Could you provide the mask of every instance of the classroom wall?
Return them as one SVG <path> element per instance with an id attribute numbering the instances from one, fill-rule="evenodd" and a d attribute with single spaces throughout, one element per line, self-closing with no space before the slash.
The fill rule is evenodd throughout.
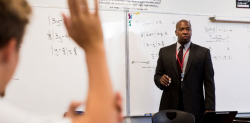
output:
<path id="1" fill-rule="evenodd" d="M 181 13 L 200 14 L 209 14 L 216 15 L 235 16 L 246 16 L 250 17 L 250 14 L 246 14 L 249 12 L 250 12 L 250 9 L 242 9 L 236 8 L 236 0 L 163 0 L 162 3 L 163 4 L 162 11 L 166 12 Z"/>
<path id="2" fill-rule="evenodd" d="M 198 14 L 207 14 L 216 15 L 235 16 L 239 16 L 250 17 L 250 13 L 249 15 L 250 9 L 242 9 L 236 8 L 236 0 L 161 0 L 161 12 L 177 13 Z M 65 0 L 26 0 L 29 1 L 32 6 L 46 6 L 63 7 L 67 7 L 67 1 Z M 88 0 L 91 8 L 93 9 L 93 0 Z"/>

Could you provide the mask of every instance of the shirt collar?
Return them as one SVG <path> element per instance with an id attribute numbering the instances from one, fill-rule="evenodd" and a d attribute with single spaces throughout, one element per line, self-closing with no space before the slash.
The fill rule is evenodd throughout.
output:
<path id="1" fill-rule="evenodd" d="M 184 45 L 184 49 L 187 50 L 188 50 L 189 46 L 190 48 L 191 42 L 190 40 L 189 42 Z M 177 40 L 177 48 L 175 49 L 179 50 L 179 48 L 181 45 Z"/>

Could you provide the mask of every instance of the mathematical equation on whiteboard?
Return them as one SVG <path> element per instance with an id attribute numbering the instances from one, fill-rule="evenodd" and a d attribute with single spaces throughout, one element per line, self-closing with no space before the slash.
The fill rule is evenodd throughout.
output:
<path id="1" fill-rule="evenodd" d="M 205 41 L 208 42 L 229 42 L 230 37 L 229 36 L 217 35 L 209 35 L 210 40 Z"/>
<path id="2" fill-rule="evenodd" d="M 63 19 L 59 19 L 52 17 L 48 16 L 48 23 L 50 26 L 53 25 L 58 26 L 62 26 L 64 22 L 63 23 Z"/>
<path id="3" fill-rule="evenodd" d="M 155 73 L 155 71 L 156 67 L 150 66 L 145 66 L 141 68 L 145 70 L 146 70 L 146 71 L 151 73 Z"/>
<path id="4" fill-rule="evenodd" d="M 77 47 L 73 46 L 71 40 L 70 36 L 67 34 L 66 30 L 65 30 L 63 25 L 64 21 L 63 19 L 49 16 L 47 18 L 47 22 L 49 27 L 47 32 L 46 35 L 46 39 L 51 43 L 50 47 L 52 56 L 58 56 L 56 57 L 63 56 L 68 57 L 77 56 L 78 54 L 78 52 Z"/>
<path id="5" fill-rule="evenodd" d="M 158 48 L 159 47 L 160 48 L 165 46 L 164 41 L 153 41 L 155 42 L 151 41 L 148 43 L 144 41 L 143 44 L 144 42 L 144 47 L 149 47 Z"/>
<path id="6" fill-rule="evenodd" d="M 234 33 L 234 28 L 230 28 L 221 26 L 214 26 L 216 27 L 212 26 L 214 27 L 205 26 L 206 33 L 210 34 L 213 33 Z"/>
<path id="7" fill-rule="evenodd" d="M 163 25 L 162 21 L 160 20 L 144 21 L 140 20 L 136 20 L 135 23 L 137 26 L 154 26 Z"/>
<path id="8" fill-rule="evenodd" d="M 222 27 L 217 26 L 209 27 L 210 26 L 205 26 L 205 31 L 208 36 L 208 39 L 206 39 L 206 42 L 212 43 L 215 42 L 225 42 L 229 43 L 230 41 L 230 36 L 233 35 L 234 31 L 234 28 L 225 27 L 221 26 Z"/>
<path id="9" fill-rule="evenodd" d="M 158 37 L 167 36 L 168 35 L 167 31 L 161 31 L 157 32 L 155 31 L 153 32 L 141 32 L 141 37 L 145 38 L 150 37 Z"/>
<path id="10" fill-rule="evenodd" d="M 247 33 L 250 33 L 250 26 L 244 26 L 244 28 L 245 28 Z"/>
<path id="11" fill-rule="evenodd" d="M 77 51 L 77 47 L 71 47 L 73 48 L 65 47 L 56 47 L 52 45 L 51 46 L 52 55 L 57 56 L 67 56 L 68 57 L 73 56 L 77 56 L 78 55 Z"/>
<path id="12" fill-rule="evenodd" d="M 232 56 L 230 55 L 231 51 L 230 50 L 232 45 L 230 44 L 234 42 L 231 41 L 231 37 L 234 36 L 235 29 L 232 27 L 227 27 L 215 25 L 211 26 L 205 26 L 205 34 L 206 36 L 205 40 L 206 44 L 212 53 L 213 55 L 213 53 L 217 54 L 217 51 L 225 52 L 226 54 L 230 54 L 228 55 L 215 55 L 211 56 L 212 60 L 219 61 L 228 61 L 232 60 Z"/>
<path id="13" fill-rule="evenodd" d="M 224 61 L 231 61 L 232 60 L 232 56 L 230 55 L 215 55 L 213 56 L 212 54 L 211 58 L 212 60 L 216 60 L 217 62 L 217 60 Z"/>
<path id="14" fill-rule="evenodd" d="M 66 34 L 62 34 L 62 35 L 56 32 L 53 31 L 55 30 L 49 30 L 47 36 L 48 36 L 48 40 L 52 41 L 56 41 L 62 43 L 65 41 L 70 41 L 70 37 Z"/>
<path id="15" fill-rule="evenodd" d="M 156 67 L 155 67 L 151 65 L 150 66 L 150 61 L 132 61 L 132 63 L 131 61 L 132 65 L 141 64 L 143 64 L 143 67 L 141 67 L 142 69 L 147 71 L 151 73 L 156 71 L 155 70 Z"/>
<path id="16" fill-rule="evenodd" d="M 167 36 L 169 36 L 167 31 L 165 30 L 161 30 L 163 29 L 162 27 L 164 23 L 163 24 L 162 20 L 156 19 L 152 19 L 154 20 L 135 20 L 132 22 L 136 25 L 132 27 L 136 27 L 134 28 L 140 27 L 141 29 L 141 30 L 138 36 L 140 36 L 141 41 L 141 45 L 145 46 L 143 47 L 145 48 L 149 48 L 153 51 L 157 50 L 165 46 L 166 46 L 166 40 L 165 42 Z M 147 28 L 153 28 L 151 27 L 156 27 L 152 30 L 147 30 Z M 155 59 L 153 56 L 152 59 Z"/>

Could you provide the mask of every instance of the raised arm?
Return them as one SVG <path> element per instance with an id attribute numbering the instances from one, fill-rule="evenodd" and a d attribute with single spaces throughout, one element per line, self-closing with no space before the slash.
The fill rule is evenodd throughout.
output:
<path id="1" fill-rule="evenodd" d="M 86 107 L 86 113 L 82 116 L 75 116 L 73 111 L 80 104 L 76 103 L 72 103 L 68 116 L 71 118 L 74 123 L 78 123 L 83 121 L 87 123 L 109 123 L 120 122 L 121 119 L 118 120 L 116 116 L 120 114 L 120 107 L 121 107 L 120 103 L 117 105 L 115 102 L 115 95 L 113 91 L 109 74 L 107 64 L 103 38 L 103 34 L 100 20 L 98 10 L 98 5 L 97 0 L 95 0 L 95 12 L 91 13 L 87 4 L 87 0 L 68 0 L 69 7 L 71 16 L 69 17 L 63 15 L 65 24 L 69 34 L 79 46 L 83 48 L 86 54 L 86 60 L 88 69 L 89 79 L 89 88 Z M 120 96 L 116 96 L 118 97 L 120 101 Z M 118 110 L 117 111 L 117 106 L 118 106 Z"/>

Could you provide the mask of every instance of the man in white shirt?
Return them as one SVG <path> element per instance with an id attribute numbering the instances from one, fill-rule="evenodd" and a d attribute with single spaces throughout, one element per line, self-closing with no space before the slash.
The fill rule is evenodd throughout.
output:
<path id="1" fill-rule="evenodd" d="M 86 107 L 86 111 L 84 115 L 79 115 L 75 114 L 75 110 L 81 103 L 73 101 L 67 113 L 67 118 L 63 118 L 45 119 L 25 112 L 7 103 L 0 96 L 0 123 L 118 123 L 122 121 L 121 110 L 121 98 L 119 94 L 115 95 L 112 88 L 107 66 L 103 38 L 103 34 L 99 17 L 98 10 L 97 0 L 95 0 L 95 6 L 96 10 L 94 13 L 90 13 L 88 7 L 87 0 L 68 0 L 71 16 L 69 17 L 63 15 L 65 24 L 69 34 L 79 46 L 85 50 L 87 66 L 89 75 L 89 87 Z M 29 21 L 28 18 L 31 12 L 31 8 L 25 0 L 0 0 L 0 94 L 3 93 L 11 78 L 16 68 L 19 56 L 19 49 L 26 26 Z"/>

